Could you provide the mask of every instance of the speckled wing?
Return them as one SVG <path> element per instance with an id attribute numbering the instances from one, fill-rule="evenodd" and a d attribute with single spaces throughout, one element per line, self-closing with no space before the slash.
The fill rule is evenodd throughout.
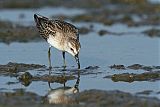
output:
<path id="1" fill-rule="evenodd" d="M 38 29 L 41 36 L 46 40 L 48 39 L 50 34 L 54 36 L 56 32 L 55 32 L 54 28 L 55 29 L 54 23 L 53 25 L 49 19 L 45 17 L 40 15 L 34 14 L 34 19 L 36 23 L 36 25 Z"/>
<path id="2" fill-rule="evenodd" d="M 73 25 L 69 23 L 59 20 L 50 20 L 47 18 L 43 16 L 39 15 L 36 15 L 35 13 L 34 17 L 36 24 L 37 27 L 41 36 L 46 40 L 49 38 L 49 35 L 56 36 L 56 34 L 57 32 L 62 34 L 63 36 L 67 36 L 71 38 L 75 39 L 79 41 L 79 36 L 78 29 Z"/>
<path id="3" fill-rule="evenodd" d="M 64 21 L 60 20 L 52 20 L 52 22 L 55 27 L 54 26 L 54 31 L 57 32 L 62 33 L 62 35 L 67 36 L 71 38 L 75 39 L 79 41 L 79 36 L 78 29 L 73 25 Z"/>

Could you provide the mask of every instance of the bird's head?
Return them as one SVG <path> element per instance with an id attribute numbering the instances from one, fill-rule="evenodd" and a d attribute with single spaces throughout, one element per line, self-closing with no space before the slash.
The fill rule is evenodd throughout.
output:
<path id="1" fill-rule="evenodd" d="M 78 65 L 78 68 L 80 68 L 79 57 L 78 55 L 80 50 L 81 46 L 79 41 L 75 39 L 69 39 L 67 43 L 66 50 L 66 51 L 72 55 L 73 56 L 74 56 Z"/>
<path id="2" fill-rule="evenodd" d="M 72 56 L 76 57 L 76 55 L 78 55 L 81 47 L 80 44 L 80 42 L 78 40 L 74 39 L 69 39 L 68 43 L 67 41 L 67 46 L 66 51 L 72 55 Z"/>

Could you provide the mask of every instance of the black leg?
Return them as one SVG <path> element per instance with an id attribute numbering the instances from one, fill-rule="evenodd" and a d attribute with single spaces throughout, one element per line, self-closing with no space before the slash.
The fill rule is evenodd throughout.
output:
<path id="1" fill-rule="evenodd" d="M 64 63 L 63 67 L 66 68 L 66 64 L 65 57 L 65 52 L 62 52 L 63 58 L 63 63 Z"/>
<path id="2" fill-rule="evenodd" d="M 76 56 L 75 54 L 75 58 L 78 66 L 78 69 L 80 69 L 80 65 L 78 53 Z"/>
<path id="3" fill-rule="evenodd" d="M 51 51 L 50 53 L 51 47 L 49 47 L 48 51 L 48 55 L 49 65 L 49 69 L 53 68 L 52 67 L 51 64 L 51 57 L 50 59 L 51 55 Z"/>

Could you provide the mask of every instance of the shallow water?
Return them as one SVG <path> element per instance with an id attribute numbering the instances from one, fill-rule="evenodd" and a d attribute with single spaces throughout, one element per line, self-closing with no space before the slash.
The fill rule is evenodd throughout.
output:
<path id="1" fill-rule="evenodd" d="M 160 0 L 147 0 L 150 2 L 154 4 L 159 4 L 160 2 Z"/>
<path id="2" fill-rule="evenodd" d="M 130 35 L 122 36 L 108 35 L 100 37 L 94 33 L 90 33 L 80 37 L 80 42 L 81 40 L 82 47 L 80 55 L 81 69 L 85 68 L 89 66 L 99 66 L 98 71 L 103 73 L 85 75 L 81 75 L 80 81 L 80 85 L 79 87 L 80 91 L 88 89 L 92 89 L 115 90 L 119 90 L 132 93 L 140 92 L 146 90 L 151 90 L 154 92 L 158 92 L 160 88 L 160 81 L 151 82 L 147 81 L 141 82 L 138 81 L 130 83 L 124 82 L 114 82 L 109 79 L 105 79 L 102 77 L 116 73 L 122 73 L 126 72 L 141 73 L 146 71 L 140 70 L 137 71 L 133 70 L 114 70 L 109 68 L 110 65 L 117 64 L 129 65 L 138 63 L 145 65 L 159 65 L 159 54 L 158 50 L 159 46 L 159 39 L 155 38 L 150 38 L 143 35 L 144 34 L 138 35 Z M 4 44 L 0 42 L 0 47 L 1 51 L 0 56 L 0 64 L 5 64 L 9 62 L 17 62 L 30 63 L 43 64 L 48 65 L 47 52 L 48 48 L 48 44 L 44 42 L 39 42 L 35 43 L 33 42 L 31 43 L 13 43 L 9 45 Z M 8 77 L 0 77 L 1 84 L 0 88 L 7 88 L 1 91 L 10 91 L 17 88 L 24 88 L 28 91 L 32 91 L 37 93 L 41 95 L 45 95 L 49 89 L 47 82 L 43 82 L 39 81 L 33 82 L 27 88 L 19 83 L 15 84 L 7 85 L 6 83 L 11 81 L 18 82 L 18 80 Z M 61 67 L 63 63 L 62 62 L 62 57 L 61 52 L 53 48 L 52 49 L 52 65 L 55 66 Z M 67 62 L 67 68 L 72 69 L 76 68 L 76 64 L 73 57 L 67 54 L 66 58 Z M 66 83 L 67 86 L 73 86 L 77 80 L 71 80 Z M 63 84 L 56 83 L 52 83 L 51 86 L 55 88 L 63 86 Z M 31 70 L 30 73 L 34 75 L 42 74 L 34 71 L 36 70 Z M 155 96 L 160 98 L 158 93 L 150 96 Z M 48 71 L 44 71 L 43 74 L 48 74 Z M 54 71 L 52 71 L 52 72 L 54 76 Z M 63 73 L 59 71 L 61 74 Z"/>
<path id="3" fill-rule="evenodd" d="M 33 24 L 33 16 L 35 13 L 43 15 L 47 17 L 48 17 L 59 15 L 71 16 L 78 15 L 86 12 L 82 9 L 71 8 L 57 7 L 56 8 L 50 7 L 43 7 L 45 8 L 33 9 L 0 9 L 0 19 L 2 20 L 6 20 L 14 22 L 19 24 L 28 25 Z"/>
<path id="4" fill-rule="evenodd" d="M 93 24 L 93 30 L 91 33 L 80 36 L 81 48 L 80 56 L 81 70 L 89 66 L 99 66 L 98 70 L 93 72 L 102 72 L 95 74 L 81 75 L 79 89 L 81 91 L 89 89 L 117 90 L 133 93 L 141 92 L 145 90 L 152 90 L 154 93 L 150 95 L 155 97 L 160 98 L 160 94 L 153 94 L 158 92 L 160 88 L 160 81 L 151 82 L 149 81 L 136 81 L 131 83 L 125 82 L 114 82 L 110 79 L 102 78 L 108 75 L 114 74 L 125 73 L 142 73 L 146 71 L 142 70 L 118 70 L 110 69 L 109 66 L 115 64 L 121 64 L 126 66 L 134 64 L 140 64 L 148 66 L 156 65 L 160 65 L 160 60 L 159 56 L 160 50 L 160 38 L 151 38 L 141 33 L 146 30 L 150 29 L 154 27 L 160 29 L 160 26 L 149 26 L 131 27 L 121 24 L 115 24 L 111 26 L 105 26 L 101 24 L 97 23 L 74 23 L 78 28 L 83 26 L 88 27 Z M 48 49 L 48 44 L 44 41 L 39 42 L 19 43 L 4 44 L 0 42 L 0 64 L 7 64 L 8 62 L 29 63 L 29 64 L 33 63 L 38 64 L 48 65 L 47 53 Z M 34 13 L 40 13 L 45 16 L 58 15 L 62 14 L 67 15 L 74 15 L 81 14 L 85 11 L 76 9 L 56 8 L 44 8 L 36 10 L 31 9 L 23 10 L 0 10 L 0 19 L 7 20 L 26 25 L 30 25 L 34 23 L 32 18 Z M 23 88 L 30 91 L 34 92 L 40 95 L 47 95 L 49 88 L 47 82 L 37 81 L 32 82 L 28 87 L 23 86 L 16 78 L 12 77 L 4 76 L 0 76 L 0 91 L 13 91 L 14 89 Z M 52 66 L 61 67 L 63 64 L 61 52 L 52 47 L 51 60 L 52 58 Z M 76 69 L 76 64 L 74 59 L 71 55 L 67 54 L 66 56 L 67 64 L 67 69 Z M 125 33 L 120 36 L 111 34 L 107 34 L 103 36 L 99 36 L 97 32 L 102 29 L 105 29 L 111 32 L 118 33 Z M 37 75 L 48 74 L 49 71 L 45 71 L 29 70 L 32 75 Z M 62 87 L 64 85 L 57 83 L 53 83 L 50 85 L 54 88 Z M 66 83 L 67 86 L 73 86 L 77 80 L 71 80 Z M 55 68 L 56 73 L 64 74 L 62 72 Z M 22 13 L 26 16 L 22 19 L 19 17 Z M 7 84 L 10 82 L 17 82 L 14 84 Z M 54 69 L 51 75 L 55 75 Z M 10 17 L 11 14 L 14 17 Z"/>

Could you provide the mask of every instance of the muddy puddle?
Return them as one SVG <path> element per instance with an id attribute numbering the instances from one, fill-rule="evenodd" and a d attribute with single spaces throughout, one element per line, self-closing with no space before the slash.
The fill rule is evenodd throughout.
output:
<path id="1" fill-rule="evenodd" d="M 160 26 L 158 25 L 159 15 L 156 13 L 159 12 L 159 6 L 145 5 L 144 0 L 139 3 L 144 6 L 140 12 L 133 7 L 125 11 L 124 15 L 122 11 L 118 10 L 118 6 L 111 5 L 107 9 L 103 4 L 103 8 L 96 10 L 97 6 L 96 4 L 94 8 L 89 9 L 84 8 L 88 2 L 84 5 L 82 0 L 82 7 L 76 8 L 66 4 L 66 7 L 49 7 L 21 9 L 16 8 L 12 9 L 0 9 L 0 77 L 0 97 L 4 97 L 0 101 L 0 106 L 9 106 L 14 104 L 16 106 L 33 106 L 31 107 L 40 106 L 82 106 L 80 107 L 89 106 L 105 106 L 122 107 L 126 106 L 131 107 L 139 106 L 150 107 L 159 107 L 160 103 L 160 64 L 159 60 L 160 46 Z M 72 23 L 79 28 L 80 32 L 81 51 L 80 56 L 81 69 L 79 71 L 74 59 L 71 55 L 67 54 L 66 55 L 67 68 L 63 69 L 63 62 L 61 52 L 53 48 L 51 49 L 52 69 L 48 69 L 48 58 L 47 53 L 48 49 L 48 45 L 44 40 L 40 38 L 34 26 L 33 17 L 33 13 L 39 13 L 49 17 L 64 19 Z M 146 12 L 146 6 L 150 9 L 156 10 L 155 15 L 151 15 L 150 12 Z M 71 104 L 73 105 L 54 105 L 57 104 Z M 114 20 L 113 16 L 118 17 Z M 100 17 L 95 16 L 97 13 Z M 121 0 L 117 2 L 121 4 Z M 131 11 L 135 14 L 130 14 Z M 141 15 L 141 12 L 146 14 Z M 110 17 L 107 20 L 106 17 Z M 125 3 L 130 4 L 126 1 Z M 66 8 L 68 6 L 71 8 Z"/>

